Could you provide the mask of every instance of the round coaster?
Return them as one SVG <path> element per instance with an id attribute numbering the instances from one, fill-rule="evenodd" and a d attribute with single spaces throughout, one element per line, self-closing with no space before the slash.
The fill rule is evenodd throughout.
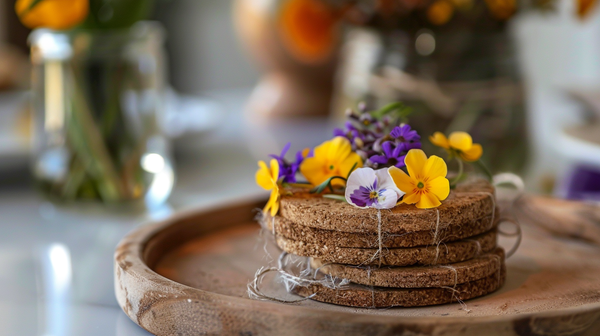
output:
<path id="1" fill-rule="evenodd" d="M 307 287 L 295 286 L 292 292 L 304 297 L 309 297 L 314 300 L 322 302 L 346 306 L 366 308 L 412 307 L 442 304 L 467 300 L 488 294 L 498 289 L 504 284 L 506 273 L 504 265 L 500 270 L 482 279 L 459 284 L 453 287 L 427 288 L 404 289 L 372 287 L 351 284 L 338 289 L 331 288 L 318 284 L 314 284 Z"/>
<path id="2" fill-rule="evenodd" d="M 279 236 L 275 237 L 277 245 L 284 251 L 296 255 L 317 258 L 321 259 L 324 263 L 337 263 L 355 265 L 379 265 L 398 266 L 447 264 L 465 261 L 487 252 L 494 250 L 496 246 L 497 236 L 496 231 L 492 230 L 474 237 L 444 244 L 403 248 L 383 248 L 379 256 L 379 249 L 337 247 L 296 240 L 292 240 Z"/>
<path id="3" fill-rule="evenodd" d="M 499 271 L 504 262 L 504 249 L 497 248 L 493 252 L 484 254 L 467 261 L 452 264 L 432 266 L 410 267 L 382 267 L 364 266 L 360 267 L 340 264 L 325 264 L 321 260 L 312 258 L 310 262 L 312 268 L 336 278 L 346 279 L 353 283 L 371 286 L 402 288 L 425 288 L 449 286 L 481 279 Z"/>
<path id="4" fill-rule="evenodd" d="M 460 185 L 450 193 L 449 197 L 438 207 L 433 209 L 418 209 L 414 205 L 402 204 L 388 210 L 381 210 L 381 232 L 402 234 L 408 232 L 432 230 L 437 225 L 461 225 L 482 219 L 490 215 L 494 208 L 495 202 L 493 194 L 495 189 L 485 180 L 477 179 Z M 322 197 L 322 195 L 312 194 L 303 189 L 293 190 L 290 195 L 282 195 L 280 206 L 280 215 L 297 224 L 320 229 L 348 232 L 377 233 L 379 224 L 376 209 L 359 209 L 347 203 Z"/>
<path id="5" fill-rule="evenodd" d="M 309 241 L 317 244 L 329 246 L 365 248 L 375 248 L 379 246 L 377 233 L 345 232 L 334 230 L 319 229 L 294 223 L 288 219 L 280 216 L 272 217 L 265 215 L 260 221 L 263 228 L 277 235 L 293 240 Z M 474 236 L 490 230 L 499 223 L 499 212 L 497 208 L 492 223 L 492 214 L 480 219 L 458 225 L 459 224 L 441 223 L 438 227 L 434 226 L 428 230 L 422 231 L 408 232 L 401 234 L 382 232 L 382 245 L 386 248 L 409 247 L 431 245 L 446 242 L 450 242 Z"/>

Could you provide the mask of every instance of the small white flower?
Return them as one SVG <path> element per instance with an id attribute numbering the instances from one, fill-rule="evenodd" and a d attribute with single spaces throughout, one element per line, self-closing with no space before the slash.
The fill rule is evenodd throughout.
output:
<path id="1" fill-rule="evenodd" d="M 389 168 L 380 169 L 376 171 L 370 168 L 357 168 L 349 176 L 346 186 L 345 197 L 348 203 L 360 208 L 364 208 L 389 209 L 394 207 L 399 199 L 404 193 L 397 188 L 388 171 Z"/>

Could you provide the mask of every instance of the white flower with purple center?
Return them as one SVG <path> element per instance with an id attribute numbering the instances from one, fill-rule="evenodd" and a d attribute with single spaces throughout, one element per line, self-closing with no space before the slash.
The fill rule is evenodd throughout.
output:
<path id="1" fill-rule="evenodd" d="M 388 168 L 380 169 L 376 171 L 371 168 L 358 168 L 349 175 L 346 187 L 345 196 L 347 202 L 357 207 L 363 208 L 389 209 L 394 207 L 399 199 L 404 193 L 397 188 L 388 172 Z"/>

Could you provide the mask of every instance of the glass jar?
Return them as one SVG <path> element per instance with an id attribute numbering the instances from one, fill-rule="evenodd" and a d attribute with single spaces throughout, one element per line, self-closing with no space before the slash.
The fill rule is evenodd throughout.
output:
<path id="1" fill-rule="evenodd" d="M 465 131 L 471 133 L 474 139 L 485 148 L 483 160 L 493 171 L 521 171 L 527 161 L 527 148 L 524 98 L 515 51 L 507 25 L 484 23 L 493 27 L 484 26 L 474 29 L 443 27 L 436 31 L 418 28 L 412 30 L 396 28 L 390 29 L 362 26 L 353 27 L 349 33 L 344 48 L 343 61 L 335 98 L 335 112 L 341 116 L 344 107 L 355 106 L 359 102 L 365 102 L 370 107 L 376 108 L 394 101 L 401 101 L 413 109 L 409 119 L 412 127 L 418 130 L 425 140 L 437 130 L 447 134 L 454 131 Z M 428 141 L 423 141 L 424 150 L 430 153 L 439 153 Z"/>
<path id="2" fill-rule="evenodd" d="M 163 51 L 164 33 L 160 24 L 152 22 L 138 22 L 129 29 L 114 31 L 89 31 L 81 30 L 62 32 L 43 29 L 35 30 L 30 37 L 32 72 L 32 87 L 34 118 L 34 134 L 33 173 L 43 192 L 53 200 L 97 200 L 108 203 L 145 200 L 147 204 L 158 204 L 164 202 L 170 194 L 174 181 L 169 142 L 163 134 L 159 122 L 163 115 L 166 71 Z"/>

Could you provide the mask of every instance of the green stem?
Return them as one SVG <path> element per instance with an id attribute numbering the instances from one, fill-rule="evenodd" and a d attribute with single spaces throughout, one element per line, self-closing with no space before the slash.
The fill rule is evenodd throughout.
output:
<path id="1" fill-rule="evenodd" d="M 61 193 L 64 198 L 68 200 L 72 200 L 76 199 L 79 190 L 85 179 L 86 175 L 85 167 L 78 158 L 79 157 L 75 156 L 72 163 L 70 168 L 69 177 L 63 186 L 62 185 Z"/>
<path id="2" fill-rule="evenodd" d="M 346 197 L 342 195 L 332 194 L 325 194 L 324 193 L 323 198 L 333 199 L 339 201 L 341 201 L 347 203 Z"/>
<path id="3" fill-rule="evenodd" d="M 457 176 L 454 178 L 450 184 L 451 184 L 451 188 L 457 187 L 456 186 L 457 184 L 462 178 L 463 173 L 464 169 L 464 164 L 462 160 L 460 158 L 456 157 L 456 160 L 458 163 L 459 168 Z"/>
<path id="4" fill-rule="evenodd" d="M 493 179 L 493 176 L 489 169 L 485 166 L 481 160 L 479 160 L 475 162 L 480 169 L 482 170 L 489 180 L 490 181 L 494 180 Z"/>
<path id="5" fill-rule="evenodd" d="M 73 88 L 73 99 L 70 113 L 70 121 L 67 122 L 68 133 L 70 142 L 77 157 L 83 162 L 87 172 L 97 181 L 97 188 L 101 195 L 103 200 L 111 202 L 121 200 L 126 198 L 126 193 L 121 183 L 110 155 L 106 148 L 102 135 L 95 122 L 83 92 L 84 84 L 78 79 L 82 78 L 80 73 L 73 67 L 73 75 L 75 79 L 75 84 Z"/>

